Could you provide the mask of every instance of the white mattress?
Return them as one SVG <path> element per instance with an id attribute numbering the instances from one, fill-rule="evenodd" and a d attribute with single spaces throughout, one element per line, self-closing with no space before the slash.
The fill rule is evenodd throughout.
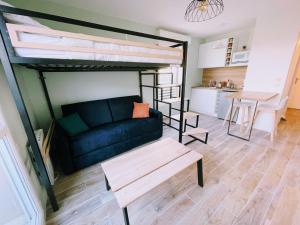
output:
<path id="1" fill-rule="evenodd" d="M 181 53 L 177 51 L 173 51 L 161 49 L 154 49 L 135 46 L 124 45 L 107 43 L 101 43 L 93 41 L 74 38 L 60 37 L 49 36 L 41 34 L 36 34 L 21 32 L 19 32 L 18 35 L 20 41 L 24 42 L 28 42 L 42 44 L 49 44 L 61 46 L 80 47 L 85 47 L 99 49 L 104 50 L 116 50 L 132 52 L 136 52 L 161 55 L 162 56 L 170 55 L 173 56 L 179 56 Z M 177 59 L 169 58 L 165 57 L 160 58 L 132 56 L 114 55 L 101 54 L 95 53 L 91 53 L 68 51 L 62 51 L 41 49 L 37 49 L 16 47 L 15 51 L 18 56 L 25 57 L 42 58 L 65 59 L 77 59 L 90 60 L 109 61 L 132 62 L 164 63 L 171 64 L 181 64 L 181 60 Z"/>

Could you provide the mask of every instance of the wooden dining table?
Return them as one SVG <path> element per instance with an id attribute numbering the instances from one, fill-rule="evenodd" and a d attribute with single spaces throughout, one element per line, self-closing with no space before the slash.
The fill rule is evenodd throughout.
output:
<path id="1" fill-rule="evenodd" d="M 242 139 L 248 141 L 250 141 L 251 136 L 255 117 L 258 106 L 259 103 L 268 101 L 278 95 L 278 93 L 272 92 L 266 92 L 246 91 L 239 91 L 228 95 L 227 98 L 228 98 L 232 99 L 231 110 L 229 119 L 229 123 L 227 133 L 228 135 Z M 250 110 L 252 111 L 251 116 L 251 118 L 249 122 L 249 129 L 246 130 L 249 131 L 248 137 L 247 138 L 230 133 L 231 121 L 234 103 L 235 100 L 242 101 L 242 100 L 253 101 L 254 103 L 254 110 Z"/>

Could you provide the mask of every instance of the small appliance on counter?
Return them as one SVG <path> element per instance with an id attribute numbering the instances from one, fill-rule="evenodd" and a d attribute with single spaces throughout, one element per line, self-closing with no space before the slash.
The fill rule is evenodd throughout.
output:
<path id="1" fill-rule="evenodd" d="M 216 87 L 217 86 L 217 82 L 214 80 L 210 80 L 208 84 L 208 87 Z"/>
<path id="2" fill-rule="evenodd" d="M 228 80 L 226 86 L 227 89 L 235 89 L 236 87 L 236 86 L 232 80 Z"/>

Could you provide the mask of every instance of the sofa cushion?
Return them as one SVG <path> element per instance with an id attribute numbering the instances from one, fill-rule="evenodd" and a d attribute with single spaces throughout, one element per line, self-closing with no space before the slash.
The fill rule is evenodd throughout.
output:
<path id="1" fill-rule="evenodd" d="M 62 106 L 62 111 L 64 116 L 67 116 L 74 113 L 78 113 L 84 122 L 91 128 L 99 126 L 107 123 L 111 123 L 112 121 L 112 117 L 107 100 L 95 100 L 97 101 L 92 101 L 77 103 L 65 105 Z"/>
<path id="2" fill-rule="evenodd" d="M 124 141 L 126 138 L 124 134 L 124 128 L 114 123 L 110 123 L 112 124 L 108 124 L 100 126 L 86 132 L 72 137 L 70 143 L 72 151 L 73 156 L 76 157 L 85 154 L 94 150 L 100 148 L 120 142 Z"/>
<path id="3" fill-rule="evenodd" d="M 149 116 L 149 104 L 147 103 L 140 103 L 134 102 L 134 105 L 132 118 L 136 119 L 137 118 L 148 118 Z"/>
<path id="4" fill-rule="evenodd" d="M 69 115 L 60 119 L 57 121 L 60 126 L 69 134 L 67 135 L 73 136 L 86 131 L 90 129 L 89 128 L 82 120 L 78 114 L 79 113 L 76 113 Z"/>
<path id="5" fill-rule="evenodd" d="M 120 97 L 116 98 L 108 99 L 108 101 L 111 111 L 113 119 L 114 122 L 118 121 L 125 120 L 132 118 L 133 108 L 133 102 L 141 102 L 141 100 L 140 96 L 128 96 L 124 97 Z"/>

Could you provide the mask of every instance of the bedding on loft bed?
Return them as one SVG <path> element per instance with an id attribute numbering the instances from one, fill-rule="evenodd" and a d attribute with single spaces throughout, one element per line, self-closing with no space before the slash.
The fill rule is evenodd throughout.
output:
<path id="1" fill-rule="evenodd" d="M 36 27 L 32 26 L 7 23 L 10 39 L 17 55 L 23 57 L 44 58 L 67 59 L 77 59 L 90 60 L 109 61 L 132 62 L 164 63 L 171 64 L 181 64 L 182 60 L 182 50 L 177 48 L 166 47 L 140 42 L 136 42 L 102 37 L 77 33 L 66 32 L 42 27 Z"/>
<path id="2" fill-rule="evenodd" d="M 4 14 L 11 42 L 17 56 L 22 57 L 56 59 L 65 59 L 94 60 L 99 61 L 149 63 L 174 64 L 181 64 L 183 56 L 182 49 L 162 46 L 147 43 L 109 38 L 78 33 L 66 32 L 52 29 L 27 16 L 16 15 L 12 14 Z M 4 3 L 1 0 L 0 4 Z M 5 4 L 5 5 L 10 6 L 12 5 Z"/>

